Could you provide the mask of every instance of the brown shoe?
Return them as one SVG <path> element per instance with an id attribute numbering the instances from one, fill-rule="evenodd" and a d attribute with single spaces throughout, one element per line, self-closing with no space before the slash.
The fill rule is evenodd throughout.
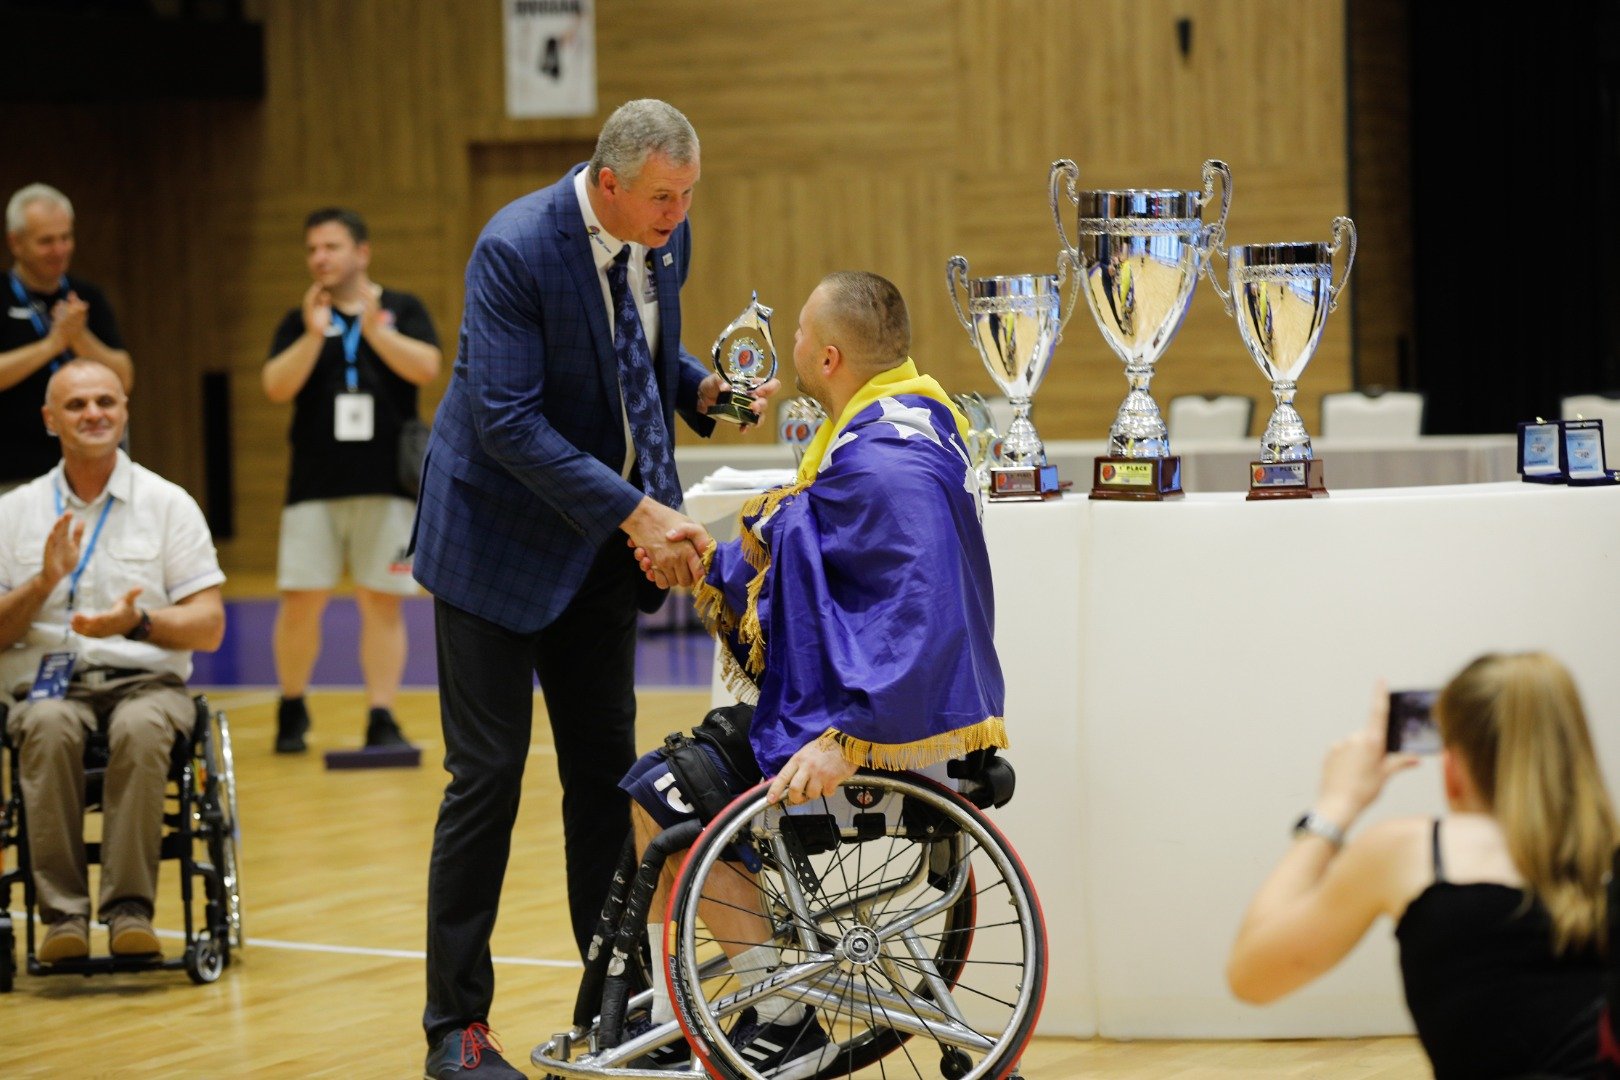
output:
<path id="1" fill-rule="evenodd" d="M 110 952 L 116 956 L 132 956 L 157 954 L 161 952 L 161 947 L 149 918 L 137 908 L 127 905 L 113 912 L 108 918 Z"/>
<path id="2" fill-rule="evenodd" d="M 49 925 L 37 952 L 37 959 L 42 963 L 53 964 L 61 961 L 85 958 L 89 953 L 88 932 L 88 921 L 85 916 L 74 915 L 64 917 Z"/>

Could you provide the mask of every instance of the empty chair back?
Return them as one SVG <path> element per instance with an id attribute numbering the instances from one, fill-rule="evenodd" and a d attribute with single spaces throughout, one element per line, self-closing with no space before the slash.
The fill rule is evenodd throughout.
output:
<path id="1" fill-rule="evenodd" d="M 1254 408 L 1253 400 L 1245 395 L 1179 395 L 1169 401 L 1168 426 L 1171 439 L 1176 442 L 1243 439 L 1248 436 Z"/>
<path id="2" fill-rule="evenodd" d="M 1355 440 L 1417 439 L 1421 435 L 1425 397 L 1419 392 L 1400 391 L 1366 392 L 1350 391 L 1323 395 L 1321 433 L 1324 438 Z"/>

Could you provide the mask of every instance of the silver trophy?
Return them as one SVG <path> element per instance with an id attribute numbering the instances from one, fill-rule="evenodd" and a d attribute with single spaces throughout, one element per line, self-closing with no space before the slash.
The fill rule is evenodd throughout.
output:
<path id="1" fill-rule="evenodd" d="M 967 446 L 980 492 L 988 492 L 991 485 L 990 469 L 1001 462 L 1002 439 L 995 426 L 994 418 L 987 402 L 979 391 L 950 395 L 968 421 Z"/>
<path id="2" fill-rule="evenodd" d="M 1228 254 L 1231 293 L 1223 289 L 1213 266 L 1209 269 L 1210 280 L 1230 315 L 1235 315 L 1244 344 L 1263 373 L 1270 379 L 1276 405 L 1261 440 L 1261 458 L 1251 466 L 1250 498 L 1325 495 L 1320 462 L 1314 460 L 1310 439 L 1293 404 L 1297 381 L 1316 350 L 1327 317 L 1335 308 L 1353 265 L 1356 248 L 1356 228 L 1347 216 L 1332 219 L 1332 243 L 1281 243 L 1232 246 Z M 1332 282 L 1333 258 L 1348 243 L 1343 273 L 1337 285 Z"/>
<path id="3" fill-rule="evenodd" d="M 1232 191 L 1231 172 L 1224 162 L 1214 159 L 1203 163 L 1203 191 L 1163 190 L 1077 190 L 1078 170 L 1074 162 L 1063 158 L 1052 165 L 1049 178 L 1051 207 L 1063 248 L 1080 272 L 1087 301 L 1105 339 L 1125 363 L 1129 390 L 1110 430 L 1110 455 L 1097 459 L 1092 496 L 1154 499 L 1180 494 L 1179 459 L 1171 456 L 1166 424 L 1148 389 L 1156 363 L 1178 331 L 1186 313 L 1202 267 L 1211 249 L 1222 250 Z M 1061 202 L 1065 198 L 1077 208 L 1076 244 L 1071 245 L 1064 223 Z M 1214 198 L 1217 175 L 1222 183 L 1218 221 L 1205 225 L 1202 215 Z"/>
<path id="4" fill-rule="evenodd" d="M 787 401 L 780 410 L 778 432 L 780 441 L 792 447 L 796 465 L 801 463 L 807 447 L 827 417 L 824 408 L 812 397 L 800 396 Z"/>
<path id="5" fill-rule="evenodd" d="M 706 412 L 707 417 L 744 425 L 757 423 L 759 418 L 752 408 L 754 393 L 760 385 L 774 377 L 778 364 L 770 324 L 774 309 L 759 304 L 757 291 L 752 293 L 749 305 L 725 328 L 714 342 L 712 352 L 714 368 L 730 386 Z"/>
<path id="6" fill-rule="evenodd" d="M 1000 463 L 990 468 L 988 492 L 991 498 L 1029 500 L 1054 497 L 1060 491 L 1056 468 L 1047 463 L 1045 448 L 1029 416 L 1032 396 L 1041 383 L 1068 317 L 1073 314 L 1078 276 L 1071 286 L 1067 316 L 1061 313 L 1061 295 L 1072 264 L 1066 256 L 1059 256 L 1057 275 L 1031 274 L 969 279 L 967 258 L 956 254 L 947 261 L 947 281 L 954 309 L 994 380 L 1011 401 L 1015 415 L 1002 442 Z M 958 294 L 959 280 L 968 297 L 965 311 Z"/>

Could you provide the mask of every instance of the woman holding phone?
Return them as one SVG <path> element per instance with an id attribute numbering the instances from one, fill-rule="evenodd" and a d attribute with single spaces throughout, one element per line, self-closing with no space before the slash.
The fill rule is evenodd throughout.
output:
<path id="1" fill-rule="evenodd" d="M 1268 1003 L 1325 974 L 1354 947 L 1380 914 L 1394 919 L 1407 1004 L 1437 1077 L 1595 1076 L 1604 992 L 1605 879 L 1620 833 L 1596 760 L 1579 695 L 1567 670 L 1549 655 L 1484 655 L 1456 674 L 1435 701 L 1448 814 L 1380 822 L 1345 844 L 1344 835 L 1394 774 L 1416 763 L 1415 757 L 1385 752 L 1388 700 L 1380 685 L 1367 728 L 1336 744 L 1327 755 L 1316 804 L 1295 832 L 1297 839 L 1251 901 L 1230 957 L 1226 976 L 1235 995 L 1249 1002 Z"/>

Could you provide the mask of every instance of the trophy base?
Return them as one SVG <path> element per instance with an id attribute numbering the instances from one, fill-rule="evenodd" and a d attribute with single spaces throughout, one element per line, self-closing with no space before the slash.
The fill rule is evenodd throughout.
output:
<path id="1" fill-rule="evenodd" d="M 997 466 L 990 469 L 991 484 L 987 497 L 993 501 L 1041 501 L 1059 497 L 1061 493 L 1056 465 L 1029 466 Z"/>
<path id="2" fill-rule="evenodd" d="M 760 423 L 760 416 L 753 411 L 752 406 L 753 398 L 733 391 L 721 391 L 715 404 L 709 408 L 704 415 L 711 419 L 718 420 L 740 425 L 753 425 Z"/>
<path id="3" fill-rule="evenodd" d="M 1321 460 L 1310 460 L 1273 463 L 1251 462 L 1250 487 L 1247 497 L 1249 501 L 1270 499 L 1326 497 L 1328 493 L 1323 482 L 1323 469 Z"/>
<path id="4" fill-rule="evenodd" d="M 1567 483 L 1567 478 L 1561 471 L 1543 474 L 1521 474 L 1521 480 L 1524 482 L 1553 485 Z"/>
<path id="5" fill-rule="evenodd" d="M 1138 500 L 1156 501 L 1184 495 L 1180 482 L 1181 460 L 1176 454 L 1167 457 L 1142 459 L 1108 456 L 1094 458 L 1093 484 L 1089 499 Z"/>
<path id="6" fill-rule="evenodd" d="M 1605 471 L 1588 475 L 1572 474 L 1567 477 L 1566 482 L 1569 486 L 1600 486 L 1620 483 L 1620 471 Z"/>

